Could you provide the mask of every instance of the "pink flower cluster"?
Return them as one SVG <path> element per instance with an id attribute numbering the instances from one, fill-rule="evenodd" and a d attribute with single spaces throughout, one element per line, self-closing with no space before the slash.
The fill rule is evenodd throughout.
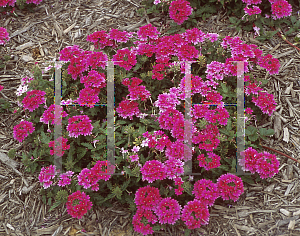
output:
<path id="1" fill-rule="evenodd" d="M 67 185 L 70 185 L 71 183 L 71 179 L 68 177 L 73 177 L 71 176 L 75 173 L 71 171 L 67 171 L 66 173 L 62 173 L 59 178 L 60 178 L 60 179 L 57 184 L 58 186 L 63 187 Z"/>
<path id="2" fill-rule="evenodd" d="M 214 183 L 210 180 L 204 179 L 202 179 L 195 182 L 193 191 L 192 192 L 195 196 L 196 199 L 200 200 L 205 204 L 212 206 L 217 198 L 221 195 L 219 195 L 219 190 L 217 184 Z"/>
<path id="3" fill-rule="evenodd" d="M 184 189 L 181 186 L 184 182 L 181 177 L 177 177 L 175 178 L 174 179 L 174 184 L 178 186 L 178 189 L 175 189 L 175 193 L 177 196 L 181 195 Z"/>
<path id="4" fill-rule="evenodd" d="M 40 104 L 46 103 L 44 96 L 46 93 L 45 91 L 37 90 L 33 90 L 26 93 L 28 94 L 24 97 L 24 98 L 22 102 L 25 109 L 27 109 L 31 112 L 38 108 Z"/>
<path id="5" fill-rule="evenodd" d="M 91 121 L 87 115 L 77 115 L 79 116 L 74 116 L 68 119 L 68 122 L 67 131 L 69 131 L 69 136 L 72 137 L 76 137 L 76 138 L 80 135 L 84 135 L 84 136 L 93 134 L 92 133 L 93 127 L 91 124 Z M 74 123 L 78 121 L 80 122 L 76 123 Z"/>
<path id="6" fill-rule="evenodd" d="M 263 113 L 267 114 L 270 116 L 276 110 L 276 106 L 277 104 L 274 99 L 274 95 L 266 92 L 259 92 L 258 97 L 252 97 L 252 102 L 261 109 Z"/>
<path id="7" fill-rule="evenodd" d="M 285 0 L 269 0 L 269 1 L 271 4 L 272 16 L 274 20 L 279 19 L 285 17 L 290 16 L 292 11 L 292 6 Z M 256 5 L 261 3 L 263 1 L 259 0 L 242 0 L 243 2 L 247 4 L 247 6 L 244 10 L 246 14 L 251 15 L 255 14 L 259 14 L 261 13 L 261 9 L 259 7 L 255 6 L 253 6 L 253 9 L 247 7 L 252 4 Z"/>
<path id="8" fill-rule="evenodd" d="M 57 140 L 58 142 L 62 144 L 63 145 L 55 148 L 56 153 L 55 154 L 58 156 L 62 157 L 64 153 L 65 152 L 61 150 L 66 150 L 70 149 L 70 145 L 67 145 L 67 143 L 68 139 L 61 137 L 60 136 Z M 50 147 L 54 148 L 55 144 L 54 140 L 49 142 L 49 147 Z M 54 155 L 54 151 L 55 150 L 50 150 L 50 155 Z"/>
<path id="9" fill-rule="evenodd" d="M 227 174 L 220 176 L 217 181 L 217 185 L 219 190 L 220 196 L 221 196 L 223 200 L 228 200 L 230 199 L 234 201 L 235 202 L 237 201 L 239 197 L 244 191 L 243 183 L 241 178 L 235 175 L 228 173 Z"/>
<path id="10" fill-rule="evenodd" d="M 0 7 L 6 7 L 8 5 L 14 7 L 16 2 L 18 1 L 14 0 L 0 0 Z M 38 5 L 39 4 L 43 1 L 41 0 L 27 0 L 26 3 L 28 4 L 33 3 Z"/>
<path id="11" fill-rule="evenodd" d="M 154 224 L 158 221 L 162 224 L 168 223 L 174 225 L 180 217 L 181 207 L 177 200 L 173 199 L 170 197 L 166 198 L 162 198 L 159 193 L 159 189 L 150 186 L 146 186 L 138 189 L 138 191 L 136 192 L 134 201 L 137 206 L 137 211 L 133 218 L 133 222 L 134 230 L 145 235 L 151 234 L 154 232 L 150 224 L 143 225 L 142 221 L 144 217 L 146 220 Z"/>
<path id="12" fill-rule="evenodd" d="M 244 8 L 245 13 L 249 15 L 256 15 L 261 13 L 261 9 L 259 7 L 255 6 L 252 7 L 254 8 L 250 8 L 247 6 L 248 7 Z"/>
<path id="13" fill-rule="evenodd" d="M 56 176 L 55 175 L 59 173 L 59 170 L 56 170 L 56 166 L 55 165 L 51 165 L 47 167 L 42 167 L 41 171 L 39 175 L 39 179 L 40 183 L 43 183 L 44 190 L 45 189 L 49 188 L 52 184 L 53 182 L 50 180 L 52 179 Z"/>
<path id="14" fill-rule="evenodd" d="M 79 191 L 75 192 L 68 197 L 68 201 L 66 204 L 68 214 L 75 218 L 81 219 L 83 215 L 87 213 L 87 211 L 91 209 L 92 205 L 93 205 L 89 199 L 90 199 L 89 195 L 83 192 L 81 192 L 78 190 Z"/>
<path id="15" fill-rule="evenodd" d="M 146 161 L 145 165 L 141 168 L 142 178 L 143 181 L 147 180 L 149 183 L 153 183 L 153 181 L 158 180 L 162 180 L 166 178 L 166 169 L 165 165 L 157 160 L 153 160 L 149 161 Z"/>
<path id="16" fill-rule="evenodd" d="M 200 228 L 201 225 L 206 225 L 208 224 L 210 213 L 209 215 L 208 205 L 199 200 L 195 199 L 195 200 L 188 202 L 184 207 L 182 213 L 181 220 L 185 222 L 189 229 L 193 229 Z"/>
<path id="17" fill-rule="evenodd" d="M 142 100 L 140 101 L 144 101 L 151 96 L 151 94 L 148 90 L 144 89 L 147 87 L 140 85 L 141 86 L 137 86 L 142 82 L 143 82 L 142 80 L 136 77 L 132 77 L 131 80 L 131 85 L 130 83 L 130 79 L 128 78 L 123 79 L 122 84 L 129 87 L 128 88 L 128 89 L 130 93 L 126 96 L 130 96 L 130 100 L 136 100 L 140 98 Z"/>
<path id="18" fill-rule="evenodd" d="M 292 12 L 292 6 L 285 0 L 276 0 L 271 6 L 272 14 L 273 14 L 279 19 L 285 17 L 290 16 Z M 272 2 L 270 0 L 268 1 Z"/>
<path id="19" fill-rule="evenodd" d="M 220 162 L 221 159 L 220 156 L 217 155 L 212 152 L 208 152 L 208 157 L 204 157 L 206 156 L 203 154 L 199 155 L 197 159 L 198 161 L 199 159 L 199 166 L 205 168 L 205 170 L 208 170 L 219 167 L 221 165 Z"/>
<path id="20" fill-rule="evenodd" d="M 191 15 L 193 10 L 191 6 L 188 4 L 191 4 L 187 1 L 185 0 L 176 0 L 172 2 L 170 6 L 169 11 L 170 18 L 174 20 L 178 25 L 180 25 L 189 18 L 187 17 Z"/>
<path id="21" fill-rule="evenodd" d="M 1 85 L 0 85 L 0 91 L 5 87 Z"/>
<path id="22" fill-rule="evenodd" d="M 13 129 L 13 133 L 14 139 L 18 140 L 19 142 L 23 142 L 24 139 L 28 136 L 28 132 L 31 133 L 36 129 L 33 127 L 33 123 L 28 121 L 23 120 L 19 123 L 21 124 L 16 125 Z"/>
<path id="23" fill-rule="evenodd" d="M 5 45 L 10 39 L 9 34 L 5 28 L 1 27 L 0 28 L 0 45 Z M 0 7 L 1 5 L 1 0 L 0 1 Z"/>
<path id="24" fill-rule="evenodd" d="M 56 122 L 57 125 L 59 123 L 60 119 L 56 121 L 55 120 L 54 111 L 55 113 L 55 105 L 53 104 L 51 104 L 47 110 L 46 109 L 40 119 L 40 122 L 43 122 L 44 124 L 48 124 L 50 121 L 53 126 Z M 63 107 L 61 107 L 61 116 L 64 117 L 68 116 L 68 115 L 64 110 L 63 112 Z"/>
<path id="25" fill-rule="evenodd" d="M 264 179 L 269 177 L 270 178 L 274 176 L 274 175 L 278 173 L 278 169 L 281 163 L 277 160 L 276 156 L 271 154 L 267 152 L 258 153 L 256 150 L 251 147 L 249 147 L 249 148 L 240 154 L 244 157 L 241 160 L 240 158 L 239 163 L 244 171 L 250 171 L 251 173 L 255 173 L 255 172 L 259 173 L 261 178 Z"/>
<path id="26" fill-rule="evenodd" d="M 124 69 L 128 71 L 137 63 L 136 59 L 136 55 L 129 50 L 128 48 L 123 48 L 125 49 L 119 49 L 115 55 L 113 55 L 113 57 L 112 61 L 116 61 L 116 63 L 115 64 L 120 66 L 121 67 L 126 68 Z"/>
<path id="27" fill-rule="evenodd" d="M 82 186 L 86 189 L 91 188 L 92 191 L 97 191 L 99 190 L 99 186 L 97 182 L 101 179 L 103 179 L 106 181 L 110 179 L 111 175 L 107 173 L 112 173 L 114 166 L 110 165 L 107 161 L 97 161 L 95 165 L 91 169 L 85 168 L 82 170 L 78 176 L 78 184 Z M 103 170 L 101 169 L 107 165 L 107 169 Z"/>

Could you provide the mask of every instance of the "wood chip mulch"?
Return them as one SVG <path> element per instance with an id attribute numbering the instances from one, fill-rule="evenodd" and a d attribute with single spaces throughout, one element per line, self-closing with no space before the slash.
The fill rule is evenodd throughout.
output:
<path id="1" fill-rule="evenodd" d="M 17 107 L 15 92 L 21 82 L 21 78 L 32 75 L 30 71 L 36 61 L 43 70 L 43 62 L 58 59 L 60 50 L 67 46 L 76 44 L 85 50 L 93 50 L 92 43 L 86 42 L 86 36 L 96 31 L 114 28 L 131 31 L 137 31 L 139 27 L 151 22 L 164 35 L 167 29 L 166 23 L 172 22 L 166 15 L 138 16 L 135 10 L 141 7 L 138 0 L 84 1 L 77 0 L 67 1 L 50 0 L 43 2 L 32 12 L 16 10 L 17 18 L 12 16 L 0 16 L 0 25 L 8 29 L 11 39 L 7 44 L 6 51 L 15 58 L 4 69 L 0 70 L 0 84 L 5 86 L 0 93 L 1 97 L 11 102 L 13 109 Z M 130 235 L 141 235 L 128 230 L 130 211 L 116 202 L 109 208 L 95 207 L 84 216 L 81 220 L 75 219 L 68 215 L 65 207 L 49 212 L 50 206 L 43 204 L 39 191 L 41 187 L 38 178 L 38 173 L 32 174 L 27 173 L 19 158 L 12 160 L 7 157 L 9 149 L 16 148 L 18 157 L 24 151 L 28 151 L 28 147 L 19 144 L 13 137 L 13 127 L 19 123 L 22 117 L 9 112 L 0 114 L 0 235 L 73 235 L 109 235 L 113 236 Z M 228 206 L 222 202 L 218 202 L 211 208 L 209 224 L 193 231 L 191 235 L 282 235 L 300 235 L 300 188 L 299 184 L 300 168 L 299 164 L 284 156 L 276 154 L 280 159 L 280 170 L 272 182 L 265 184 L 245 184 L 245 192 L 241 197 L 238 202 Z M 299 51 L 286 43 L 278 35 L 265 43 L 261 43 L 254 39 L 252 34 L 243 31 L 238 34 L 244 42 L 256 44 L 265 54 L 270 54 L 279 59 L 281 66 L 279 75 L 270 75 L 264 70 L 257 69 L 253 74 L 270 80 L 265 89 L 274 95 L 278 105 L 273 115 L 267 118 L 260 124 L 255 124 L 259 128 L 272 128 L 276 131 L 274 136 L 262 144 L 284 153 L 299 160 L 300 146 L 299 135 L 300 121 L 300 76 L 300 55 Z M 203 31 L 232 36 L 237 35 L 236 29 L 228 28 L 229 22 L 226 12 L 221 12 L 203 22 L 199 22 L 197 27 Z M 168 227 L 166 232 L 157 232 L 152 235 L 184 235 L 182 227 Z M 299 19 L 297 13 L 298 9 L 293 9 L 293 14 Z M 289 42 L 294 43 L 293 37 L 288 37 Z"/>

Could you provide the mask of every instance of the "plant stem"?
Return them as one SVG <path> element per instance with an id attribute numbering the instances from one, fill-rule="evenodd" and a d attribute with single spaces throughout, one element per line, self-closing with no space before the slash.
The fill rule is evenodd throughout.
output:
<path id="1" fill-rule="evenodd" d="M 295 161 L 296 162 L 300 163 L 300 160 L 298 160 L 292 157 L 288 156 L 288 155 L 276 150 L 269 147 L 268 147 L 261 145 L 263 148 L 268 149 L 275 152 L 288 158 Z"/>
<path id="2" fill-rule="evenodd" d="M 300 51 L 300 49 L 287 40 L 283 38 L 283 34 L 282 36 L 278 31 L 277 34 L 279 37 L 280 37 L 286 42 L 290 45 L 295 48 L 299 51 Z M 275 31 L 274 27 L 271 26 L 271 28 Z"/>

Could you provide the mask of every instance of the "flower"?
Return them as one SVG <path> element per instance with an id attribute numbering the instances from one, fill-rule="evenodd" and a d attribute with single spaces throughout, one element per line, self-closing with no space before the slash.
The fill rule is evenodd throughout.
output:
<path id="1" fill-rule="evenodd" d="M 169 9 L 170 18 L 174 20 L 178 25 L 180 25 L 189 18 L 187 17 L 191 15 L 193 10 L 191 6 L 188 4 L 190 4 L 188 1 L 184 0 L 176 0 L 172 2 Z"/>
<path id="2" fill-rule="evenodd" d="M 145 165 L 141 168 L 142 178 L 143 181 L 147 180 L 150 184 L 151 183 L 156 180 L 162 180 L 166 178 L 165 165 L 157 160 L 153 160 L 149 161 L 146 161 Z"/>
<path id="3" fill-rule="evenodd" d="M 241 178 L 237 176 L 230 173 L 228 173 L 219 177 L 217 181 L 217 184 L 220 195 L 221 196 L 223 200 L 228 200 L 230 199 L 234 201 L 235 202 L 237 201 L 239 197 L 244 191 L 243 183 Z"/>
<path id="4" fill-rule="evenodd" d="M 194 201 L 189 201 L 184 207 L 182 213 L 181 218 L 185 223 L 188 227 L 189 229 L 193 229 L 200 228 L 201 225 L 207 225 L 209 220 L 209 213 L 208 206 L 199 200 L 195 199 Z"/>
<path id="5" fill-rule="evenodd" d="M 27 109 L 31 112 L 38 108 L 40 104 L 42 104 L 46 102 L 44 96 L 47 93 L 44 91 L 38 90 L 35 90 L 27 92 L 27 94 L 24 98 L 22 102 L 25 109 Z"/>
<path id="6" fill-rule="evenodd" d="M 13 131 L 13 137 L 20 142 L 24 142 L 22 141 L 28 136 L 28 132 L 31 133 L 32 133 L 35 129 L 32 122 L 27 122 L 29 121 L 22 120 L 18 125 L 14 126 Z"/>
<path id="7" fill-rule="evenodd" d="M 153 214 L 151 210 L 149 210 L 142 208 L 138 208 L 136 213 L 133 218 L 132 222 L 135 231 L 143 234 L 144 235 L 152 234 L 154 232 L 152 228 L 149 224 L 144 225 L 142 222 L 142 217 L 146 218 L 147 222 L 152 222 L 150 223 L 155 224 L 157 221 L 157 217 Z"/>
<path id="8" fill-rule="evenodd" d="M 0 27 L 0 45 L 5 45 L 10 39 L 9 35 L 6 29 L 2 27 Z M 0 8 L 1 6 L 1 1 L 0 3 Z"/>
<path id="9" fill-rule="evenodd" d="M 68 123 L 69 123 L 67 127 L 67 131 L 69 131 L 69 136 L 72 137 L 77 137 L 80 135 L 84 135 L 84 136 L 93 134 L 92 133 L 93 127 L 91 124 L 91 121 L 87 115 L 77 115 L 79 116 L 74 116 L 68 119 Z M 79 123 L 76 123 L 74 122 L 79 121 Z"/>
<path id="10" fill-rule="evenodd" d="M 75 218 L 81 219 L 83 215 L 87 213 L 87 210 L 90 210 L 93 204 L 89 201 L 90 197 L 83 192 L 80 192 L 78 189 L 78 191 L 68 196 L 68 200 L 66 204 L 68 214 Z"/>
<path id="11" fill-rule="evenodd" d="M 192 192 L 195 196 L 196 199 L 200 200 L 205 204 L 212 206 L 217 198 L 219 197 L 219 191 L 217 185 L 210 180 L 204 179 L 200 179 L 202 180 L 198 180 L 194 185 L 194 189 Z"/>
<path id="12" fill-rule="evenodd" d="M 5 87 L 1 85 L 0 85 L 0 91 Z"/>
<path id="13" fill-rule="evenodd" d="M 67 171 L 66 173 L 62 173 L 59 177 L 60 179 L 57 185 L 61 187 L 63 187 L 67 185 L 71 184 L 71 179 L 67 177 L 73 177 L 71 176 L 75 173 L 71 171 Z"/>
<path id="14" fill-rule="evenodd" d="M 146 210 L 153 210 L 161 200 L 161 197 L 158 189 L 154 187 L 147 185 L 147 186 L 139 188 L 136 193 L 134 201 L 137 206 L 141 209 L 142 208 Z"/>
<path id="15" fill-rule="evenodd" d="M 174 225 L 176 222 L 180 217 L 180 212 L 182 208 L 178 202 L 177 200 L 170 198 L 172 197 L 168 197 L 163 199 L 160 201 L 154 211 L 157 216 L 158 216 L 158 220 L 160 224 L 170 224 Z"/>
<path id="16" fill-rule="evenodd" d="M 50 141 L 50 143 L 49 143 L 49 147 L 53 147 L 54 148 L 54 150 L 50 150 L 50 155 L 54 155 L 54 150 L 57 152 L 55 153 L 58 156 L 62 157 L 63 154 L 64 154 L 64 151 L 61 150 L 67 150 L 70 149 L 70 145 L 67 145 L 67 141 L 68 141 L 68 139 L 64 138 L 62 136 L 57 139 L 57 142 L 61 143 L 61 146 L 57 147 L 54 148 L 55 144 L 54 141 Z"/>
<path id="17" fill-rule="evenodd" d="M 260 36 L 259 29 L 260 31 L 260 28 L 256 26 L 254 27 L 253 28 L 255 32 L 255 36 L 256 35 Z"/>
<path id="18" fill-rule="evenodd" d="M 208 152 L 208 157 L 205 157 L 204 154 L 202 154 L 198 156 L 199 164 L 200 167 L 204 167 L 206 171 L 207 170 L 211 170 L 210 169 L 219 167 L 221 165 L 220 162 L 221 157 L 217 155 L 212 152 Z M 210 160 L 210 162 L 207 161 Z"/>
<path id="19" fill-rule="evenodd" d="M 53 182 L 50 180 L 54 178 L 57 173 L 59 173 L 59 170 L 56 170 L 56 166 L 55 165 L 51 165 L 47 167 L 42 167 L 41 171 L 39 175 L 39 181 L 44 184 L 43 185 L 44 189 L 45 189 L 49 188 L 52 184 Z"/>
<path id="20" fill-rule="evenodd" d="M 279 19 L 285 17 L 290 16 L 292 11 L 292 7 L 287 1 L 283 0 L 276 0 L 271 6 L 272 14 L 274 14 L 278 20 Z"/>

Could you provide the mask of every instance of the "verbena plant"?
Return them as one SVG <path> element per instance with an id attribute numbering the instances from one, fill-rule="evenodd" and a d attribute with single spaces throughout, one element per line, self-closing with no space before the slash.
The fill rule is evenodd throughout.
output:
<path id="1" fill-rule="evenodd" d="M 94 205 L 111 206 L 111 200 L 116 200 L 125 205 L 131 210 L 133 216 L 136 211 L 140 213 L 141 204 L 138 200 L 141 192 L 136 192 L 148 186 L 157 188 L 161 197 L 176 199 L 183 207 L 187 204 L 201 204 L 197 201 L 193 203 L 196 186 L 193 191 L 193 183 L 205 179 L 215 182 L 224 179 L 228 173 L 235 173 L 236 157 L 236 109 L 227 107 L 228 119 L 225 125 L 218 125 L 220 145 L 213 148 L 213 156 L 209 148 L 201 148 L 194 145 L 195 149 L 192 156 L 193 168 L 193 173 L 201 173 L 193 178 L 188 176 L 158 179 L 152 176 L 156 181 L 150 184 L 142 179 L 149 178 L 145 172 L 151 163 L 164 163 L 169 158 L 156 147 L 150 147 L 145 135 L 146 130 L 153 135 L 154 131 L 162 130 L 160 122 L 156 119 L 161 116 L 158 108 L 153 106 L 153 102 L 159 100 L 159 95 L 166 92 L 172 87 L 178 87 L 184 83 L 182 76 L 182 66 L 162 67 L 162 62 L 157 61 L 155 55 L 149 52 L 137 54 L 135 63 L 132 55 L 128 54 L 124 59 L 127 64 L 116 65 L 114 74 L 116 111 L 120 114 L 115 117 L 116 173 L 124 173 L 123 176 L 110 176 L 109 181 L 103 181 L 104 176 L 100 173 L 109 167 L 108 163 L 104 164 L 106 159 L 106 123 L 107 112 L 106 107 L 68 106 L 62 106 L 69 116 L 62 118 L 63 136 L 69 143 L 64 143 L 62 161 L 63 171 L 67 171 L 64 177 L 59 180 L 54 167 L 48 167 L 54 164 L 52 150 L 49 146 L 49 142 L 54 139 L 53 126 L 49 120 L 48 125 L 41 122 L 41 117 L 46 118 L 45 110 L 49 108 L 54 100 L 53 91 L 53 82 L 42 78 L 42 72 L 37 65 L 33 69 L 34 79 L 25 78 L 23 86 L 28 82 L 28 93 L 20 87 L 18 101 L 27 109 L 19 108 L 25 112 L 27 123 L 23 123 L 23 129 L 28 129 L 25 136 L 14 128 L 14 134 L 24 140 L 27 151 L 22 154 L 22 161 L 28 172 L 41 171 L 40 180 L 45 187 L 41 191 L 44 202 L 51 206 L 51 210 L 63 203 L 67 203 L 68 212 L 79 217 L 91 207 L 87 194 Z M 66 63 L 62 67 L 62 98 L 65 102 L 68 98 L 73 100 L 79 97 L 84 100 L 93 93 L 82 93 L 87 87 L 81 79 L 85 76 L 89 77 L 91 67 L 85 68 L 84 63 L 88 61 L 93 64 L 105 58 L 103 53 L 98 54 L 94 62 L 84 56 L 95 52 L 84 51 L 76 47 L 68 47 L 61 52 Z M 214 39 L 219 39 L 213 34 L 208 34 L 209 41 L 195 43 L 202 48 L 201 53 L 192 66 L 191 74 L 195 76 L 191 80 L 195 87 L 200 82 L 199 77 L 207 81 L 213 72 L 206 67 L 217 61 L 228 65 L 232 64 L 224 59 L 231 56 L 231 52 Z M 218 81 L 219 85 L 215 93 L 211 94 L 209 98 L 196 93 L 192 97 L 193 103 L 212 102 L 220 95 L 224 103 L 236 103 L 235 99 L 237 90 L 236 76 L 229 75 Z M 266 85 L 266 80 L 254 78 L 250 72 L 245 74 L 247 79 L 245 85 L 249 90 L 251 95 L 246 97 L 247 112 L 251 113 L 250 108 L 254 111 L 255 119 L 259 121 L 265 116 L 260 109 L 265 112 L 269 109 L 274 110 L 273 105 L 267 109 L 259 103 L 264 108 L 258 108 L 252 103 L 255 91 L 262 90 L 252 83 Z M 78 137 L 72 137 L 66 128 L 70 122 L 69 118 L 80 114 L 88 116 L 92 125 L 92 134 Z M 125 100 L 130 104 L 127 108 L 132 111 L 134 102 L 124 99 L 129 95 L 132 99 L 138 90 L 139 97 L 148 96 L 145 87 L 151 96 L 145 101 L 140 101 L 139 107 L 146 116 L 142 118 L 122 119 L 120 107 Z M 259 149 L 259 140 L 273 134 L 273 130 L 260 129 L 259 131 L 253 126 L 247 126 L 246 135 L 246 148 L 251 147 Z M 133 38 L 112 47 L 104 46 L 103 51 L 110 60 L 125 48 L 132 48 Z M 96 48 L 101 46 L 101 38 L 107 44 L 112 46 L 114 41 L 107 40 L 108 36 L 103 32 L 97 32 L 87 38 L 95 44 Z M 208 169 L 211 158 L 206 157 L 207 165 L 200 165 L 200 155 L 215 157 L 220 156 L 220 163 L 214 159 L 219 168 Z M 263 63 L 267 60 L 255 61 L 275 74 L 279 67 L 278 60 L 269 58 L 272 68 Z M 90 189 L 89 180 L 84 178 L 91 175 L 92 171 L 100 175 L 102 180 L 98 179 L 99 184 L 94 185 L 96 192 Z M 175 145 L 179 132 L 164 129 L 165 138 Z M 106 86 L 100 88 L 98 92 L 98 104 L 106 104 Z M 196 128 L 205 132 L 211 122 L 205 119 L 200 120 Z M 74 195 L 81 196 L 86 205 L 80 212 L 75 212 L 76 208 L 82 207 L 78 201 L 73 200 Z M 252 182 L 260 180 L 258 173 L 254 175 L 242 177 L 244 181 Z M 139 224 L 137 213 L 133 218 L 133 224 L 136 231 Z M 184 220 L 190 230 L 198 226 L 188 224 L 186 210 Z M 104 73 L 104 69 L 99 64 L 93 71 Z M 39 91 L 35 98 L 28 96 L 29 91 Z M 185 110 L 184 106 L 180 104 L 176 107 L 182 114 Z M 160 224 L 154 224 L 153 220 L 153 231 L 161 228 Z M 137 84 L 128 88 L 130 79 L 136 77 L 132 82 Z M 172 61 L 179 61 L 179 56 L 172 56 Z M 137 86 L 139 81 L 138 77 L 146 87 Z M 235 201 L 241 192 L 236 192 L 237 196 L 230 198 Z M 155 29 L 150 26 L 145 26 L 150 32 Z M 170 142 L 165 152 L 171 152 Z M 237 184 L 229 188 L 241 188 Z M 230 40 L 220 36 L 219 40 Z M 252 121 L 249 115 L 247 124 Z M 192 32 L 186 32 L 185 37 Z M 110 36 L 114 38 L 112 30 Z M 52 68 L 51 74 L 56 70 Z M 44 103 L 45 107 L 38 105 Z M 234 65 L 230 68 L 234 71 Z M 201 143 L 205 146 L 210 144 Z M 156 138 L 161 139 L 162 135 Z M 183 170 L 179 167 L 179 172 Z"/>

